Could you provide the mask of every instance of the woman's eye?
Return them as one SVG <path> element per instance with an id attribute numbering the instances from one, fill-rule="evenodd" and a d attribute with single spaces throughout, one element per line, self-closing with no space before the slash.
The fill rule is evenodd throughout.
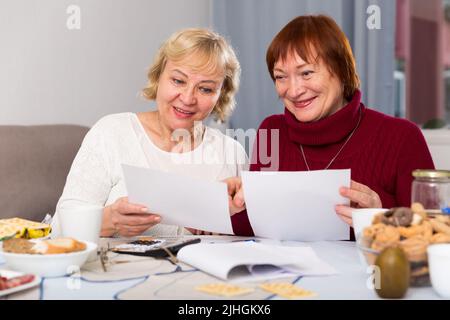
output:
<path id="1" fill-rule="evenodd" d="M 200 92 L 201 92 L 205 94 L 212 94 L 214 91 L 214 89 L 206 87 L 201 87 L 199 88 Z"/>
<path id="2" fill-rule="evenodd" d="M 176 85 L 180 85 L 185 83 L 184 81 L 176 78 L 172 78 L 172 80 Z"/>
<path id="3" fill-rule="evenodd" d="M 313 71 L 304 71 L 303 73 L 302 71 L 302 76 L 305 77 L 310 77 L 313 73 Z"/>
<path id="4" fill-rule="evenodd" d="M 281 75 L 275 75 L 274 78 L 275 76 L 275 80 L 282 80 L 286 78 L 285 76 Z"/>

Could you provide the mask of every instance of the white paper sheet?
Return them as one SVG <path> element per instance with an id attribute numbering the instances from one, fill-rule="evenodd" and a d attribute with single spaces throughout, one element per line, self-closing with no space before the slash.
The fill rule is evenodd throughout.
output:
<path id="1" fill-rule="evenodd" d="M 248 216 L 254 232 L 255 236 L 276 239 L 305 241 L 342 240 L 349 238 L 349 226 L 338 217 L 334 209 L 335 205 L 348 203 L 347 199 L 339 195 L 339 187 L 350 185 L 350 170 L 322 170 L 320 171 L 296 172 L 242 172 L 243 187 Z"/>
<path id="2" fill-rule="evenodd" d="M 159 214 L 162 218 L 161 223 L 189 227 L 206 231 L 228 234 L 233 234 L 228 204 L 227 184 L 221 182 L 207 181 L 186 176 L 149 169 L 126 165 L 122 165 L 125 181 L 130 202 L 145 205 L 150 211 Z"/>
<path id="3" fill-rule="evenodd" d="M 320 276 L 336 274 L 336 269 L 319 259 L 311 247 L 290 247 L 264 244 L 244 241 L 245 242 L 221 243 L 207 244 L 203 243 L 185 246 L 178 252 L 177 257 L 179 260 L 207 273 L 226 281 L 257 281 L 298 275 L 307 276 Z"/>

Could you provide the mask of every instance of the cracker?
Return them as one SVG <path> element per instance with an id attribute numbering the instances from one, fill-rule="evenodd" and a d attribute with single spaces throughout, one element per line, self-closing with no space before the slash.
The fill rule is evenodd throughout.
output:
<path id="1" fill-rule="evenodd" d="M 209 294 L 230 297 L 249 293 L 254 291 L 254 289 L 250 288 L 246 288 L 234 285 L 227 284 L 223 283 L 214 283 L 210 284 L 207 284 L 196 287 L 195 289 Z"/>
<path id="2" fill-rule="evenodd" d="M 259 286 L 264 290 L 270 292 L 289 299 L 304 298 L 314 297 L 318 295 L 317 293 L 298 287 L 291 283 L 285 282 L 279 282 L 277 283 L 264 283 Z"/>

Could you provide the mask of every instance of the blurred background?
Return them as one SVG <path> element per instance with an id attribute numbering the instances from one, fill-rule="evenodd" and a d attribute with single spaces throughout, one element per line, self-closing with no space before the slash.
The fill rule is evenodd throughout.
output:
<path id="1" fill-rule="evenodd" d="M 265 54 L 268 44 L 281 27 L 298 15 L 323 13 L 332 16 L 347 34 L 355 54 L 362 84 L 363 100 L 368 107 L 396 116 L 410 119 L 422 127 L 435 128 L 447 127 L 450 122 L 450 0 L 188 0 L 0 0 L 0 125 L 69 124 L 92 125 L 103 115 L 124 111 L 139 112 L 155 106 L 139 97 L 139 92 L 146 82 L 147 70 L 158 47 L 173 32 L 185 27 L 210 27 L 226 36 L 235 48 L 242 65 L 242 80 L 236 111 L 227 123 L 218 125 L 222 128 L 256 128 L 267 115 L 283 112 L 283 106 L 277 97 L 265 64 Z M 79 9 L 79 28 L 70 28 L 70 22 L 74 17 L 74 11 L 67 10 L 71 5 Z"/>

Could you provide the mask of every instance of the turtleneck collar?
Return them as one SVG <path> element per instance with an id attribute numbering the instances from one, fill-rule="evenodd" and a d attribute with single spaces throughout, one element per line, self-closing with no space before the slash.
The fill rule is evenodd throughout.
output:
<path id="1" fill-rule="evenodd" d="M 360 115 L 358 114 L 364 112 L 364 105 L 361 104 L 361 93 L 358 89 L 349 103 L 335 113 L 316 122 L 305 123 L 298 121 L 292 113 L 285 107 L 285 118 L 288 128 L 289 139 L 296 143 L 304 145 L 323 145 L 336 143 L 344 139 L 357 126 Z"/>

